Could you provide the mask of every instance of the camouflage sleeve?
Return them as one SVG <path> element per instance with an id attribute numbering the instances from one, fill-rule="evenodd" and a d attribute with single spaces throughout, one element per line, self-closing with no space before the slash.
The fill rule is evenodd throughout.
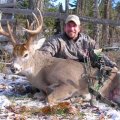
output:
<path id="1" fill-rule="evenodd" d="M 40 50 L 46 52 L 46 54 L 48 54 L 52 56 L 56 56 L 54 55 L 57 54 L 59 50 L 60 46 L 59 41 L 57 38 L 52 37 L 48 40 L 46 40 L 42 47 L 41 46 Z"/>
<path id="2" fill-rule="evenodd" d="M 113 68 L 113 67 L 117 67 L 117 64 L 109 59 L 105 54 L 103 54 L 103 58 L 105 62 L 105 65 L 110 67 Z"/>
<path id="3" fill-rule="evenodd" d="M 95 49 L 99 49 L 97 43 L 96 44 L 95 40 L 94 40 L 90 38 L 89 39 L 89 48 L 91 52 L 90 51 L 90 56 L 93 63 L 95 59 L 94 60 L 95 56 L 95 55 L 93 51 Z M 105 62 L 105 65 L 113 68 L 113 67 L 117 67 L 116 63 L 112 61 L 104 54 L 103 53 L 103 58 Z"/>

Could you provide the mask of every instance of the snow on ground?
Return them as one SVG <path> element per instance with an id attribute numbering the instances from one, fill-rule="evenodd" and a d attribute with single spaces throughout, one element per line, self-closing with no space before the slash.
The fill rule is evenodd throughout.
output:
<path id="1" fill-rule="evenodd" d="M 80 106 L 79 102 L 74 102 L 73 105 L 77 107 L 80 113 L 76 115 L 72 115 L 72 117 L 69 115 L 50 115 L 30 114 L 28 115 L 16 113 L 12 107 L 9 107 L 9 109 L 7 109 L 7 106 L 16 106 L 18 109 L 18 106 L 24 106 L 32 108 L 41 108 L 45 106 L 45 103 L 34 97 L 38 92 L 37 89 L 33 88 L 29 82 L 27 81 L 25 77 L 23 77 L 15 75 L 6 75 L 2 73 L 0 73 L 0 120 L 18 120 L 18 118 L 22 120 L 62 120 L 102 120 L 120 120 L 120 110 L 116 110 L 103 103 L 97 102 L 99 101 L 94 101 L 95 105 L 96 106 L 92 107 L 88 104 L 90 103 L 84 103 L 81 105 Z"/>

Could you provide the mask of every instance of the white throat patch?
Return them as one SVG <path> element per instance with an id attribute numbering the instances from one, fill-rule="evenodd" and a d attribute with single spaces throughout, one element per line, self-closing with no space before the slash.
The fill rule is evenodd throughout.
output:
<path id="1" fill-rule="evenodd" d="M 31 67 L 27 69 L 25 69 L 25 72 L 23 69 L 23 74 L 27 75 L 25 76 L 31 75 L 33 71 L 32 67 Z"/>

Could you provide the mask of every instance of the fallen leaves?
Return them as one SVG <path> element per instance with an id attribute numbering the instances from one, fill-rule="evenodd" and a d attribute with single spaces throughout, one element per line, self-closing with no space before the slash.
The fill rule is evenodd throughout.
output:
<path id="1" fill-rule="evenodd" d="M 58 114 L 62 115 L 63 114 L 75 114 L 77 111 L 78 110 L 69 103 L 70 102 L 61 102 L 57 104 L 52 106 L 50 105 L 40 108 L 35 108 L 23 106 L 19 106 L 11 105 L 6 107 L 6 109 L 10 111 L 11 112 L 18 114 L 40 114 L 45 115 Z"/>
<path id="2" fill-rule="evenodd" d="M 25 113 L 23 112 L 28 112 L 32 109 L 30 108 L 25 106 L 21 106 L 12 105 L 8 106 L 5 108 L 11 112 L 18 114 Z"/>
<path id="3" fill-rule="evenodd" d="M 2 90 L 6 89 L 6 85 L 4 84 L 0 84 L 0 91 L 2 88 Z"/>

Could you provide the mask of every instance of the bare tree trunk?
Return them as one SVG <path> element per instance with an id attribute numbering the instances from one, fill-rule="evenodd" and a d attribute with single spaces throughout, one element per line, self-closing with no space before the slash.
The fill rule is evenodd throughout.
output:
<path id="1" fill-rule="evenodd" d="M 37 8 L 41 10 L 42 13 L 44 9 L 44 0 L 29 0 L 29 9 L 31 9 L 36 10 Z M 29 19 L 32 23 L 33 20 L 33 18 L 32 20 L 30 16 Z"/>
<path id="2" fill-rule="evenodd" d="M 69 13 L 69 0 L 65 0 L 65 11 L 68 16 Z"/>
<path id="3" fill-rule="evenodd" d="M 76 14 L 81 17 L 85 15 L 86 9 L 86 0 L 77 0 L 77 3 Z M 81 25 L 81 31 L 83 32 L 85 27 L 85 23 L 83 22 Z"/>
<path id="4" fill-rule="evenodd" d="M 34 9 L 34 1 L 33 0 L 29 0 L 29 9 Z"/>
<path id="5" fill-rule="evenodd" d="M 77 15 L 78 15 L 82 16 L 83 12 L 82 14 L 83 8 L 83 0 L 77 0 L 77 9 L 76 7 L 77 12 L 76 10 Z"/>
<path id="6" fill-rule="evenodd" d="M 102 32 L 103 30 L 102 37 L 103 37 L 103 41 L 102 45 L 109 45 L 110 44 L 109 41 L 109 25 L 103 25 L 103 29 Z M 104 19 L 109 19 L 110 13 L 109 11 L 111 0 L 104 0 Z"/>
<path id="7" fill-rule="evenodd" d="M 120 26 L 117 26 L 116 29 L 116 33 L 114 34 L 118 37 L 116 37 L 116 42 L 119 43 L 119 47 L 120 45 Z M 120 13 L 118 13 L 117 18 L 117 20 L 120 20 Z M 120 12 L 120 9 L 119 10 Z"/>
<path id="8" fill-rule="evenodd" d="M 29 0 L 29 7 L 30 9 L 34 9 L 39 8 L 42 12 L 44 8 L 44 0 Z"/>
<path id="9" fill-rule="evenodd" d="M 99 42 L 100 44 L 99 37 L 99 25 L 97 24 L 92 25 L 94 26 L 93 31 L 93 38 L 96 42 L 99 48 Z M 94 4 L 93 2 L 94 8 L 94 13 L 93 13 L 95 18 L 98 18 L 99 16 L 98 2 L 98 0 L 94 0 Z"/>
<path id="10" fill-rule="evenodd" d="M 109 39 L 110 37 L 109 42 L 112 46 L 114 42 L 114 31 L 115 27 L 110 25 L 109 32 Z M 109 19 L 113 19 L 112 12 L 112 1 L 110 4 L 110 12 Z"/>
<path id="11" fill-rule="evenodd" d="M 69 14 L 69 0 L 65 0 L 65 10 L 66 18 Z M 64 30 L 63 26 L 64 28 L 64 22 L 65 21 L 61 20 L 60 21 L 61 32 L 63 33 L 63 28 Z"/>

